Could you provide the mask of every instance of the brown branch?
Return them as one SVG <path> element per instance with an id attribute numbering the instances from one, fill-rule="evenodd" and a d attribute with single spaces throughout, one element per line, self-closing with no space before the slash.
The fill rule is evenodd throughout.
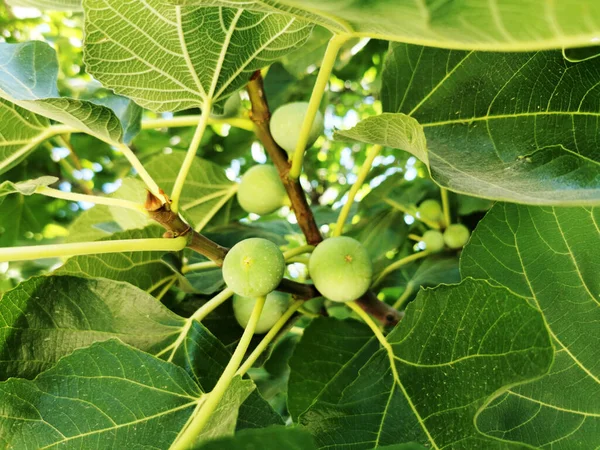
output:
<path id="1" fill-rule="evenodd" d="M 307 201 L 306 195 L 298 180 L 292 180 L 288 175 L 291 167 L 287 154 L 274 140 L 270 132 L 269 124 L 271 115 L 264 90 L 263 78 L 260 71 L 256 71 L 251 78 L 247 88 L 252 107 L 250 117 L 255 125 L 255 133 L 262 143 L 278 171 L 291 202 L 292 208 L 296 216 L 298 223 L 309 245 L 318 245 L 323 239 Z M 369 291 L 357 301 L 361 308 L 387 326 L 393 326 L 400 320 L 401 316 L 399 312 L 388 304 L 378 300 L 374 294 Z M 315 288 L 311 286 L 316 294 L 320 295 Z"/>
<path id="2" fill-rule="evenodd" d="M 262 143 L 278 171 L 289 197 L 300 228 L 305 236 L 308 244 L 315 245 L 322 241 L 322 237 L 299 181 L 290 179 L 288 175 L 291 167 L 287 154 L 274 140 L 270 132 L 269 124 L 271 115 L 263 87 L 263 80 L 260 71 L 255 71 L 247 87 L 248 92 L 252 106 L 250 117 L 255 125 L 255 133 Z"/>

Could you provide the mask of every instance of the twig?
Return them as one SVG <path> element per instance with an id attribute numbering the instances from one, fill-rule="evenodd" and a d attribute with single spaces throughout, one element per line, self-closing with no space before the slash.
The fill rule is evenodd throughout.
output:
<path id="1" fill-rule="evenodd" d="M 256 71 L 251 78 L 247 88 L 252 107 L 250 117 L 255 125 L 255 131 L 277 169 L 288 194 L 299 225 L 309 245 L 318 245 L 323 239 L 307 201 L 305 193 L 297 179 L 290 179 L 289 174 L 291 167 L 288 161 L 287 154 L 274 140 L 270 132 L 269 123 L 271 115 L 264 90 L 263 79 L 260 71 Z M 371 291 L 356 301 L 363 309 L 381 322 L 384 326 L 393 326 L 400 320 L 401 316 L 398 311 L 385 303 L 378 300 Z M 313 286 L 307 285 L 313 290 L 318 293 Z M 307 286 L 297 283 L 301 286 Z"/>
<path id="2" fill-rule="evenodd" d="M 322 241 L 322 237 L 307 200 L 305 193 L 298 180 L 291 180 L 288 175 L 291 168 L 287 154 L 274 140 L 271 134 L 269 126 L 271 115 L 264 91 L 262 74 L 257 70 L 253 75 L 247 87 L 248 92 L 252 106 L 250 117 L 255 125 L 255 132 L 278 171 L 289 197 L 300 228 L 305 236 L 309 245 L 316 245 Z"/>

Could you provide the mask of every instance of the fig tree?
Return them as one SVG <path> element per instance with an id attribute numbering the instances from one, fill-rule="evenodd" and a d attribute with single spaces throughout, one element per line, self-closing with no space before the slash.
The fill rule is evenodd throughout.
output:
<path id="1" fill-rule="evenodd" d="M 222 269 L 225 282 L 234 293 L 241 296 L 254 298 L 267 295 L 275 289 L 283 278 L 285 267 L 285 261 L 283 255 L 277 246 L 270 241 L 260 238 L 251 238 L 239 242 L 230 249 L 224 260 Z"/>
<path id="2" fill-rule="evenodd" d="M 422 239 L 426 246 L 426 250 L 435 253 L 441 251 L 444 247 L 444 238 L 441 232 L 434 230 L 428 230 L 423 234 Z"/>
<path id="3" fill-rule="evenodd" d="M 242 207 L 247 212 L 262 215 L 270 214 L 282 206 L 287 202 L 287 194 L 279 176 L 277 169 L 271 165 L 258 165 L 249 169 L 243 176 L 238 189 L 237 196 L 238 201 Z"/>
<path id="4" fill-rule="evenodd" d="M 288 308 L 290 303 L 291 296 L 289 294 L 273 291 L 267 295 L 266 300 L 255 330 L 255 334 L 262 334 L 268 332 Z M 256 302 L 256 298 L 252 298 L 235 295 L 233 299 L 233 307 L 235 318 L 244 329 L 247 325 Z"/>
<path id="5" fill-rule="evenodd" d="M 464 247 L 468 241 L 470 236 L 470 232 L 468 228 L 461 224 L 452 224 L 445 230 L 443 235 L 444 241 L 448 247 L 454 249 L 458 249 Z"/>
<path id="6" fill-rule="evenodd" d="M 373 270 L 370 258 L 366 250 L 360 242 L 348 237 L 335 237 L 326 240 L 319 244 L 313 252 L 309 261 L 309 272 L 316 287 L 322 295 L 333 301 L 344 302 L 356 300 L 366 292 L 371 283 Z"/>
<path id="7" fill-rule="evenodd" d="M 429 221 L 438 223 L 443 220 L 443 213 L 442 208 L 439 202 L 433 199 L 429 199 L 424 201 L 419 205 L 418 210 L 419 217 L 423 218 Z"/>
<path id="8" fill-rule="evenodd" d="M 270 130 L 273 137 L 277 144 L 285 150 L 290 157 L 294 153 L 300 134 L 302 124 L 308 108 L 308 103 L 304 102 L 295 102 L 281 106 L 273 113 L 270 123 Z M 318 111 L 311 128 L 306 148 L 312 146 L 319 136 L 323 133 L 324 127 L 324 119 L 322 113 Z"/>

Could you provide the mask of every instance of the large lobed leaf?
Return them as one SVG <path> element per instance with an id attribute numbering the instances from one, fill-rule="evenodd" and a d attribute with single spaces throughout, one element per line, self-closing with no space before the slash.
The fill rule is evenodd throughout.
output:
<path id="1" fill-rule="evenodd" d="M 504 54 L 453 51 L 392 43 L 388 54 L 383 76 L 382 101 L 385 114 L 364 120 L 351 130 L 339 132 L 337 136 L 404 149 L 429 165 L 432 176 L 439 184 L 457 192 L 493 199 L 529 204 L 570 205 L 597 204 L 600 200 L 600 155 L 596 141 L 599 97 L 597 83 L 600 76 L 600 62 L 597 58 L 575 63 L 566 61 L 561 52 L 513 53 Z"/>
<path id="2" fill-rule="evenodd" d="M 600 33 L 600 4 L 594 0 L 556 0 L 552 1 L 522 0 L 515 2 L 511 0 L 474 1 L 470 2 L 448 0 L 432 1 L 359 0 L 171 0 L 171 3 L 187 5 L 215 5 L 246 8 L 257 11 L 277 11 L 301 18 L 328 28 L 334 33 L 450 48 L 463 48 L 485 50 L 520 51 L 589 45 Z"/>
<path id="3" fill-rule="evenodd" d="M 289 390 L 290 400 L 293 395 L 305 397 L 301 403 L 310 407 L 300 415 L 300 421 L 315 437 L 319 448 L 371 448 L 382 445 L 414 441 L 435 448 L 453 448 L 476 449 L 505 448 L 507 444 L 481 434 L 474 425 L 474 417 L 485 404 L 508 388 L 546 373 L 552 360 L 552 347 L 540 313 L 519 296 L 504 288 L 493 286 L 486 282 L 467 279 L 458 285 L 422 291 L 408 308 L 406 317 L 387 337 L 390 346 L 390 354 L 383 348 L 359 364 L 360 352 L 351 358 L 332 355 L 331 366 L 335 373 L 314 371 L 305 374 L 302 384 L 309 387 L 308 393 L 301 385 Z M 306 334 L 297 348 L 298 360 L 291 358 L 292 376 L 304 353 L 312 346 L 340 348 L 335 346 L 348 338 L 348 333 L 333 319 L 322 319 L 326 324 L 317 325 L 319 333 Z M 313 352 L 313 358 L 326 365 L 329 360 L 320 358 L 320 353 Z"/>
<path id="4" fill-rule="evenodd" d="M 221 105 L 226 98 L 246 84 L 252 72 L 263 67 L 305 42 L 313 26 L 297 18 L 279 14 L 254 12 L 230 8 L 206 8 L 171 6 L 160 0 L 150 0 L 142 2 L 124 2 L 120 0 L 84 0 L 86 16 L 85 59 L 89 72 L 106 86 L 132 99 L 142 106 L 155 111 L 176 111 L 206 105 Z"/>
<path id="5" fill-rule="evenodd" d="M 145 292 L 125 283 L 108 280 L 56 275 L 29 279 L 5 294 L 0 301 L 0 381 L 12 377 L 33 378 L 51 367 L 63 357 L 78 349 L 98 342 L 116 338 L 139 349 L 183 368 L 193 382 L 206 393 L 212 389 L 231 357 L 231 353 L 208 329 L 198 322 L 187 320 L 173 313 Z M 262 427 L 274 424 L 282 424 L 282 420 L 256 391 L 246 392 L 246 396 L 221 412 L 225 415 L 216 421 L 209 434 L 227 434 L 235 429 Z M 239 328 L 234 320 L 231 325 Z M 28 436 L 36 435 L 33 430 Z"/>
<path id="6" fill-rule="evenodd" d="M 600 444 L 600 330 L 600 252 L 600 210 L 596 208 L 554 208 L 528 207 L 498 203 L 479 224 L 461 258 L 461 275 L 488 279 L 524 298 L 541 311 L 556 348 L 555 360 L 550 373 L 537 381 L 512 388 L 491 404 L 479 417 L 478 426 L 481 431 L 503 439 L 524 442 L 537 448 L 557 448 L 566 449 L 597 448 Z"/>

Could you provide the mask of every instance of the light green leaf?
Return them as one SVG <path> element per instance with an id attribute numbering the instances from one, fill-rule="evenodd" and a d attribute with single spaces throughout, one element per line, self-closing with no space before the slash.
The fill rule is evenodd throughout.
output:
<path id="1" fill-rule="evenodd" d="M 4 197 L 11 194 L 16 193 L 27 196 L 32 195 L 36 192 L 37 188 L 41 186 L 48 186 L 58 181 L 58 178 L 50 176 L 44 176 L 37 179 L 14 183 L 10 181 L 5 181 L 0 184 L 0 203 L 1 205 Z"/>
<path id="2" fill-rule="evenodd" d="M 555 362 L 550 373 L 538 381 L 512 388 L 482 413 L 478 422 L 481 431 L 508 440 L 522 441 L 536 447 L 569 449 L 594 448 L 600 446 L 600 404 L 597 400 L 600 392 L 600 295 L 600 227 L 600 208 L 546 208 L 496 204 L 479 224 L 461 257 L 461 271 L 463 275 L 489 279 L 524 298 L 541 311 L 556 348 Z"/>
<path id="3" fill-rule="evenodd" d="M 162 258 L 168 252 L 152 251 L 138 251 L 134 252 L 127 252 L 76 256 L 68 259 L 62 267 L 55 273 L 94 278 L 99 277 L 128 282 L 150 293 L 158 294 L 164 286 L 177 280 L 178 276 Z M 152 226 L 141 230 L 129 230 L 113 234 L 104 240 L 160 238 L 165 230 L 158 226 Z"/>
<path id="4" fill-rule="evenodd" d="M 334 138 L 338 140 L 348 139 L 360 142 L 379 144 L 389 147 L 401 149 L 409 152 L 425 163 L 429 163 L 427 151 L 427 142 L 423 131 L 423 127 L 413 118 L 402 114 L 397 114 L 383 113 L 383 114 L 363 120 L 357 124 L 354 128 L 347 130 L 336 130 Z"/>
<path id="5" fill-rule="evenodd" d="M 211 162 L 200 158 L 195 158 L 187 177 L 180 199 L 180 206 L 185 217 L 191 221 L 197 231 L 202 230 L 220 211 L 229 207 L 235 196 L 238 185 L 227 178 L 224 169 Z M 174 152 L 169 155 L 161 155 L 151 160 L 146 166 L 149 173 L 166 192 L 170 192 L 173 187 L 180 168 L 185 156 L 185 152 Z"/>
<path id="6" fill-rule="evenodd" d="M 356 139 L 388 145 L 409 151 L 429 165 L 431 174 L 437 183 L 454 191 L 480 197 L 529 204 L 568 205 L 596 204 L 600 202 L 600 156 L 595 140 L 598 114 L 593 92 L 597 83 L 600 61 L 596 59 L 575 63 L 564 61 L 561 52 L 516 53 L 510 54 L 461 52 L 396 44 L 391 44 L 383 77 L 382 99 L 384 110 L 391 113 L 368 119 L 352 130 L 340 134 Z M 427 141 L 425 158 L 424 136 Z"/>
<path id="7" fill-rule="evenodd" d="M 12 168 L 20 162 L 42 142 L 48 137 L 48 131 L 49 123 L 47 119 L 36 115 L 26 109 L 21 108 L 5 100 L 0 98 L 0 174 Z"/>
<path id="8" fill-rule="evenodd" d="M 352 369 L 347 365 L 335 381 L 329 382 L 300 417 L 300 421 L 315 437 L 319 448 L 368 448 L 412 441 L 432 448 L 505 449 L 507 443 L 482 435 L 474 425 L 474 418 L 481 407 L 511 386 L 528 381 L 547 372 L 554 354 L 541 314 L 521 297 L 504 288 L 493 286 L 486 282 L 468 279 L 457 285 L 422 291 L 408 308 L 405 318 L 386 338 L 390 345 L 389 352 L 381 348 L 361 367 Z M 330 347 L 334 328 L 330 327 L 323 334 L 315 336 L 321 347 Z M 308 379 L 320 379 L 318 372 L 313 370 Z M 298 348 L 304 345 L 305 334 Z"/>
<path id="9" fill-rule="evenodd" d="M 245 430 L 238 433 L 234 436 L 206 442 L 195 447 L 196 450 L 253 450 L 257 449 L 266 450 L 317 450 L 314 441 L 310 434 L 300 428 L 294 428 L 278 426 L 260 429 Z"/>
<path id="10" fill-rule="evenodd" d="M 52 221 L 53 217 L 47 207 L 49 202 L 44 196 L 31 196 L 27 197 L 21 194 L 16 194 L 5 197 L 0 197 L 1 202 L 0 225 L 0 247 L 7 247 L 15 245 L 31 245 L 38 242 L 34 239 L 34 234 L 41 233 L 46 225 Z"/>
<path id="11" fill-rule="evenodd" d="M 0 384 L 0 399 L 3 406 L 3 414 L 0 418 L 0 445 L 10 448 L 41 448 L 60 445 L 66 448 L 92 448 L 111 446 L 118 448 L 148 447 L 157 448 L 168 448 L 185 424 L 204 394 L 182 369 L 112 339 L 77 351 L 59 361 L 57 365 L 32 380 L 12 379 Z M 252 382 L 242 380 L 237 377 L 226 392 L 227 404 L 221 403 L 203 434 L 225 435 L 233 432 L 230 422 L 235 421 L 237 409 L 253 388 Z"/>
<path id="12" fill-rule="evenodd" d="M 130 3 L 119 0 L 84 0 L 86 15 L 85 59 L 89 72 L 106 86 L 132 99 L 141 105 L 154 111 L 177 111 L 205 105 L 216 105 L 218 110 L 229 96 L 247 83 L 252 72 L 265 66 L 301 45 L 307 38 L 312 28 L 307 22 L 281 14 L 251 12 L 240 9 L 171 6 L 160 0 Z"/>
<path id="13" fill-rule="evenodd" d="M 14 6 L 25 7 L 34 7 L 41 10 L 60 11 L 78 11 L 82 9 L 81 0 L 7 0 L 7 4 Z"/>
<path id="14" fill-rule="evenodd" d="M 596 39 L 600 31 L 600 22 L 593 20 L 600 16 L 600 4 L 594 0 L 555 0 L 551 2 L 541 2 L 537 0 L 521 0 L 516 4 L 510 0 L 497 0 L 486 2 L 475 2 L 443 0 L 439 1 L 350 0 L 170 0 L 171 3 L 189 5 L 204 5 L 237 6 L 258 11 L 279 11 L 326 27 L 335 33 L 440 47 L 487 50 L 520 51 L 588 45 Z M 586 17 L 585 26 L 582 25 L 582 17 Z"/>
<path id="15" fill-rule="evenodd" d="M 109 207 L 104 205 L 97 205 L 84 211 L 68 226 L 69 234 L 65 239 L 66 243 L 75 242 L 93 241 L 110 236 L 111 233 L 101 226 L 107 222 L 112 222 L 112 216 Z"/>
<path id="16" fill-rule="evenodd" d="M 20 44 L 0 43 L 0 97 L 25 109 L 60 122 L 97 137 L 102 140 L 112 143 L 123 142 L 123 130 L 120 120 L 111 109 L 88 101 L 60 97 L 56 85 L 58 74 L 58 63 L 55 51 L 46 43 L 39 41 L 32 41 Z M 125 108 L 121 111 L 129 121 L 131 117 L 131 111 Z M 52 128 L 45 130 L 45 138 L 57 132 Z M 42 122 L 38 119 L 34 119 L 34 125 L 47 126 L 47 122 Z"/>

